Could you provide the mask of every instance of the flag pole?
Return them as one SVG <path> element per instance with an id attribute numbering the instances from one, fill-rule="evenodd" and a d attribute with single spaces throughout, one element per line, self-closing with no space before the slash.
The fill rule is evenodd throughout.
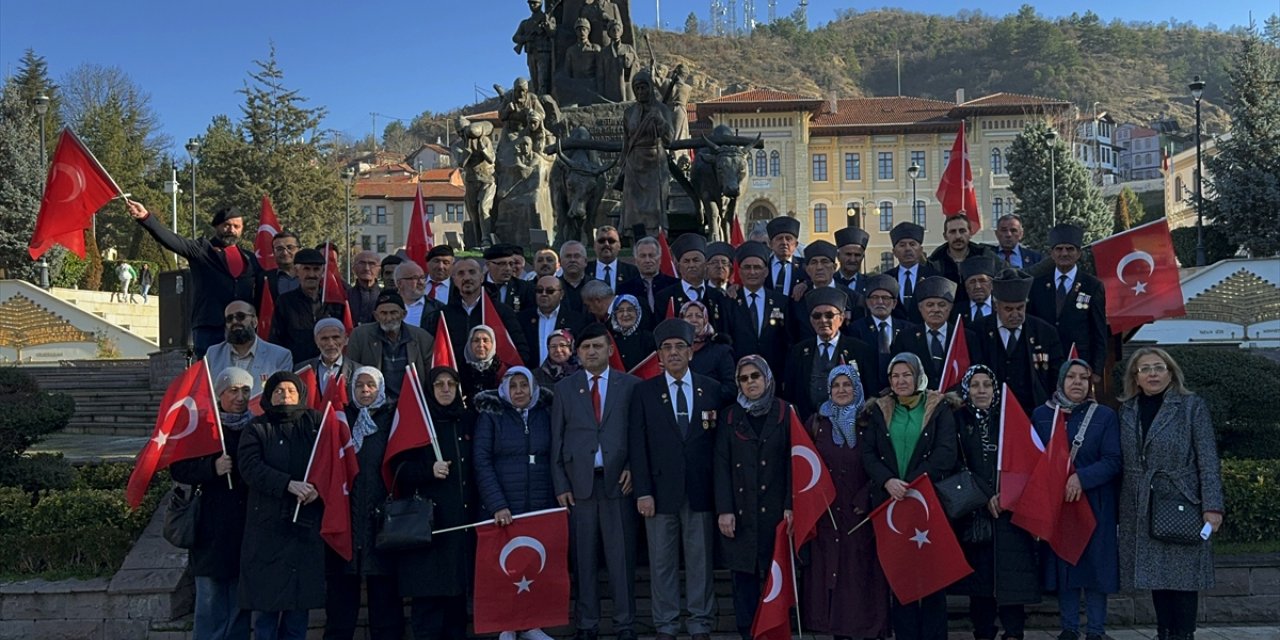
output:
<path id="1" fill-rule="evenodd" d="M 219 399 L 216 393 L 206 355 L 202 359 L 202 363 L 205 369 L 206 377 L 209 383 L 209 388 L 212 395 L 215 420 L 218 430 L 219 440 L 223 456 L 227 455 L 224 430 L 220 420 Z M 229 471 L 226 475 L 228 489 L 233 489 L 231 474 Z"/>
<path id="2" fill-rule="evenodd" d="M 332 410 L 332 404 L 327 402 L 320 426 L 317 432 L 316 438 L 304 474 L 303 483 L 309 475 L 319 443 L 323 434 L 324 427 L 328 416 Z M 292 522 L 296 523 L 300 512 L 300 508 L 302 504 L 300 497 L 293 515 Z"/>
<path id="3" fill-rule="evenodd" d="M 794 532 L 789 530 L 788 537 L 793 555 L 789 562 L 790 568 L 790 574 L 796 611 L 797 631 L 799 637 L 804 638 L 803 627 L 801 616 L 800 601 L 795 565 L 798 554 L 798 550 L 795 546 Z"/>
<path id="4" fill-rule="evenodd" d="M 423 395 L 422 385 L 416 369 L 416 363 L 410 363 L 407 367 L 411 370 L 408 372 L 412 377 L 414 381 L 413 387 L 416 400 L 426 419 L 425 421 L 433 450 L 435 454 L 437 463 L 444 461 L 435 430 L 432 417 L 431 417 Z M 461 393 L 460 387 L 457 393 Z"/>
<path id="5" fill-rule="evenodd" d="M 432 531 L 432 536 L 436 535 L 470 529 L 495 523 L 495 519 L 484 520 L 484 521 L 437 530 Z M 512 520 L 537 516 L 563 511 L 567 511 L 567 507 L 557 507 L 555 508 L 547 509 L 524 513 L 512 516 Z"/>

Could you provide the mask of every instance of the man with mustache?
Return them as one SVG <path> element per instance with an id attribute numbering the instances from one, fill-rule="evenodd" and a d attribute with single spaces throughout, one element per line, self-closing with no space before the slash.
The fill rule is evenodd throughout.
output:
<path id="1" fill-rule="evenodd" d="M 221 372 L 230 367 L 237 367 L 249 372 L 254 377 L 250 396 L 261 393 L 263 382 L 272 374 L 278 371 L 292 371 L 294 361 L 289 350 L 261 339 L 257 336 L 258 318 L 252 305 L 243 301 L 233 301 L 224 308 L 224 331 L 225 341 L 212 345 L 205 356 L 208 362 L 211 376 L 216 379 Z"/>
<path id="2" fill-rule="evenodd" d="M 324 303 L 322 292 L 322 278 L 325 266 L 325 257 L 316 249 L 302 249 L 294 256 L 294 269 L 299 281 L 299 288 L 281 295 L 276 301 L 270 336 L 270 341 L 289 350 L 295 362 L 301 362 L 318 356 L 320 352 L 314 341 L 314 328 L 317 322 L 324 318 L 342 319 L 345 313 L 344 305 L 337 303 Z"/>

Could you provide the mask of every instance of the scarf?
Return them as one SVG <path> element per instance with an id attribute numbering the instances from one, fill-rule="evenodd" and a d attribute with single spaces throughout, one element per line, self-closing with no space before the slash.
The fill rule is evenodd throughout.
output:
<path id="1" fill-rule="evenodd" d="M 994 373 L 989 367 L 980 364 L 971 366 L 966 372 L 962 379 L 960 386 L 960 394 L 966 409 L 975 419 L 969 427 L 971 433 L 975 431 L 979 433 L 984 445 L 984 449 L 988 445 L 994 419 L 1000 414 L 1000 394 Z M 980 409 L 973 404 L 970 392 L 971 379 L 977 374 L 984 374 L 990 377 L 996 389 L 990 406 L 985 409 Z"/>
<path id="2" fill-rule="evenodd" d="M 307 400 L 308 389 L 299 376 L 291 371 L 277 371 L 264 383 L 261 404 L 264 414 L 273 423 L 295 422 L 308 408 Z M 286 405 L 275 405 L 271 399 L 276 388 L 283 382 L 292 382 L 298 391 L 298 404 Z"/>
<path id="3" fill-rule="evenodd" d="M 373 367 L 365 366 L 359 368 L 354 372 L 351 384 L 351 397 L 355 398 L 356 382 L 361 375 L 367 375 L 373 378 L 377 386 L 377 390 L 373 402 L 367 406 L 361 406 L 356 402 L 359 412 L 351 431 L 352 440 L 355 451 L 359 452 L 365 437 L 378 431 L 378 427 L 370 412 L 383 406 L 387 401 L 384 377 L 380 370 Z"/>
<path id="4" fill-rule="evenodd" d="M 1067 414 L 1071 414 L 1074 409 L 1091 402 L 1088 397 L 1078 402 L 1074 402 L 1067 397 L 1064 391 L 1064 387 L 1068 371 L 1073 366 L 1083 366 L 1092 376 L 1092 368 L 1081 358 L 1067 360 L 1060 368 L 1057 386 L 1050 401 L 1045 404 L 1051 407 L 1057 407 Z"/>
<path id="5" fill-rule="evenodd" d="M 496 333 L 488 325 L 478 325 L 472 329 L 468 335 L 466 346 L 464 349 L 464 357 L 465 361 L 478 371 L 486 371 L 494 364 L 497 348 Z M 482 332 L 487 333 L 494 347 L 488 357 L 484 359 L 475 356 L 471 348 L 471 343 L 477 332 Z"/>
<path id="6" fill-rule="evenodd" d="M 247 411 L 240 413 L 233 413 L 224 411 L 220 411 L 222 425 L 225 430 L 240 431 L 255 417 L 252 411 Z"/>
<path id="7" fill-rule="evenodd" d="M 548 357 L 539 369 L 553 381 L 558 381 L 567 377 L 581 370 L 581 366 L 575 354 L 571 356 L 564 364 L 556 364 Z"/>
<path id="8" fill-rule="evenodd" d="M 643 313 L 636 297 L 628 294 L 625 294 L 618 297 L 613 304 L 613 309 L 610 315 L 610 327 L 621 337 L 628 337 L 634 333 L 640 326 L 643 317 Z M 635 309 L 636 319 L 634 323 L 628 328 L 622 327 L 617 319 L 617 310 L 623 303 L 629 303 Z"/>
<path id="9" fill-rule="evenodd" d="M 535 378 L 527 368 L 522 366 L 509 367 L 503 376 L 498 389 L 498 395 L 507 405 L 517 410 L 527 422 L 527 411 L 537 405 L 540 394 L 540 389 Z M 517 375 L 524 376 L 530 385 L 531 392 L 529 404 L 522 409 L 516 408 L 510 397 L 510 380 Z"/>
<path id="10" fill-rule="evenodd" d="M 744 409 L 748 415 L 759 417 L 767 414 L 773 404 L 775 392 L 775 381 L 768 364 L 761 356 L 752 354 L 745 356 L 739 360 L 735 369 L 735 378 L 740 374 L 744 366 L 751 365 L 757 367 L 764 377 L 766 384 L 765 392 L 758 398 L 754 400 L 748 399 L 739 388 L 737 399 L 738 404 Z"/>
<path id="11" fill-rule="evenodd" d="M 700 349 L 705 343 L 710 341 L 714 334 L 714 329 L 710 322 L 710 315 L 707 306 L 700 301 L 690 300 L 680 307 L 679 315 L 682 319 L 684 314 L 689 308 L 697 308 L 701 309 L 705 321 L 703 327 L 699 330 L 695 330 L 694 341 L 694 350 Z"/>
<path id="12" fill-rule="evenodd" d="M 855 368 L 844 363 L 832 369 L 828 376 L 828 390 L 829 394 L 837 377 L 844 376 L 849 378 L 853 384 L 854 398 L 849 404 L 841 405 L 836 405 L 833 399 L 829 399 L 819 407 L 819 413 L 830 420 L 834 426 L 832 433 L 834 445 L 854 448 L 857 442 L 856 421 L 865 403 L 865 393 L 858 374 Z"/>
<path id="13" fill-rule="evenodd" d="M 431 369 L 428 373 L 427 378 L 429 386 L 426 395 L 426 401 L 431 416 L 435 419 L 443 421 L 456 421 L 462 418 L 466 410 L 466 405 L 462 397 L 458 372 L 449 367 L 439 366 Z M 434 391 L 434 384 L 443 377 L 449 377 L 455 384 L 455 393 L 454 400 L 448 405 L 442 405 L 437 401 Z"/>

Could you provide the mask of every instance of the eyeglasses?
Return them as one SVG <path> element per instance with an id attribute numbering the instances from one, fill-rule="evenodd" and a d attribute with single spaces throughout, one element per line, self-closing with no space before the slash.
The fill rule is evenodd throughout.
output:
<path id="1" fill-rule="evenodd" d="M 596 241 L 597 244 L 612 244 L 619 243 L 619 239 L 607 237 L 605 238 L 597 238 Z"/>
<path id="2" fill-rule="evenodd" d="M 763 374 L 758 371 L 754 372 L 737 376 L 737 381 L 740 383 L 745 383 L 763 378 Z"/>
<path id="3" fill-rule="evenodd" d="M 427 280 L 427 276 L 424 274 L 414 276 L 409 276 L 398 278 L 397 281 L 421 282 L 425 282 Z"/>
<path id="4" fill-rule="evenodd" d="M 1156 364 L 1152 364 L 1140 366 L 1138 370 L 1139 373 L 1144 375 L 1153 374 L 1162 374 L 1168 371 L 1167 365 L 1163 363 L 1158 363 Z"/>
<path id="5" fill-rule="evenodd" d="M 831 320 L 837 317 L 839 314 L 832 312 L 814 312 L 809 315 L 812 320 Z"/>
<path id="6" fill-rule="evenodd" d="M 290 251 L 296 251 L 300 248 L 299 245 L 290 244 L 288 245 L 279 245 L 274 247 L 275 250 Z"/>
<path id="7" fill-rule="evenodd" d="M 235 322 L 242 322 L 248 318 L 254 317 L 254 313 L 239 312 L 238 312 L 224 316 L 224 322 L 228 324 Z"/>
<path id="8" fill-rule="evenodd" d="M 433 388 L 446 389 L 458 387 L 458 383 L 452 380 L 442 379 L 443 380 L 438 380 L 433 383 Z"/>
<path id="9" fill-rule="evenodd" d="M 545 288 L 543 287 L 535 288 L 535 293 L 543 295 L 551 295 L 560 292 L 560 288 L 550 287 Z"/>
<path id="10" fill-rule="evenodd" d="M 867 297 L 868 302 L 881 302 L 885 303 L 894 301 L 896 299 L 892 296 L 888 295 L 872 295 Z"/>

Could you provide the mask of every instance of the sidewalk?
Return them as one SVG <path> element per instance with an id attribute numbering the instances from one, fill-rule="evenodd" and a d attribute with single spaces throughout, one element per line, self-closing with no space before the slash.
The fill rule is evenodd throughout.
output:
<path id="1" fill-rule="evenodd" d="M 84 462 L 115 461 L 132 461 L 146 442 L 147 437 L 137 436 L 115 436 L 72 433 L 55 433 L 48 436 L 27 450 L 27 453 L 62 453 L 67 460 L 73 463 Z"/>

